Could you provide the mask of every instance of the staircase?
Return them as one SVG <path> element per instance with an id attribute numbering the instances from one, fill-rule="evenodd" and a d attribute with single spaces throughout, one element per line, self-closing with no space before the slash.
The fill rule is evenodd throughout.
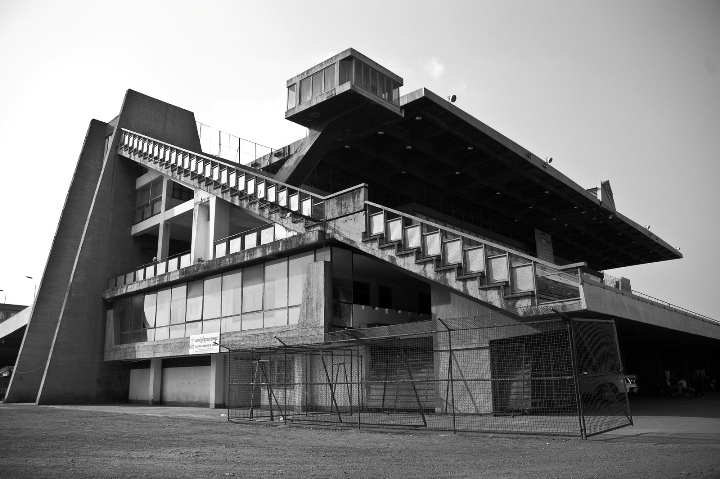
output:
<path id="1" fill-rule="evenodd" d="M 298 233 L 304 233 L 306 224 L 313 224 L 324 219 L 324 197 L 275 180 L 247 167 L 233 165 L 159 141 L 138 133 L 123 129 L 117 150 L 118 154 L 166 175 L 176 180 L 207 192 Z"/>
<path id="2" fill-rule="evenodd" d="M 533 307 L 542 306 L 560 307 L 564 304 L 578 303 L 580 298 L 580 283 L 579 264 L 561 267 L 494 243 L 364 200 L 364 211 L 344 212 L 342 202 L 335 199 L 367 186 L 361 185 L 339 193 L 323 196 L 292 186 L 246 167 L 237 166 L 165 143 L 135 132 L 123 129 L 117 153 L 183 183 L 189 184 L 300 234 L 320 228 L 324 230 L 326 237 L 356 248 L 370 255 L 471 297 L 518 314 L 533 314 Z M 216 245 L 216 257 L 242 249 L 248 239 L 226 238 Z M 258 240 L 251 244 L 261 244 L 263 231 L 258 231 Z"/>

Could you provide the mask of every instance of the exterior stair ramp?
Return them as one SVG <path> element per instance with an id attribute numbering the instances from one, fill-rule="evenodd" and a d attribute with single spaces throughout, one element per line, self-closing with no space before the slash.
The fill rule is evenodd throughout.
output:
<path id="1" fill-rule="evenodd" d="M 422 278 L 444 285 L 464 295 L 520 315 L 534 315 L 549 311 L 547 306 L 564 310 L 581 309 L 581 263 L 563 266 L 556 265 L 474 236 L 367 201 L 367 185 L 361 185 L 329 195 L 323 196 L 279 181 L 269 175 L 180 148 L 135 132 L 124 129 L 116 153 L 185 184 L 189 184 L 300 234 L 322 228 L 326 237 L 351 246 Z M 246 242 L 227 240 L 215 246 L 215 257 L 237 252 Z M 253 240 L 252 245 L 266 242 Z"/>

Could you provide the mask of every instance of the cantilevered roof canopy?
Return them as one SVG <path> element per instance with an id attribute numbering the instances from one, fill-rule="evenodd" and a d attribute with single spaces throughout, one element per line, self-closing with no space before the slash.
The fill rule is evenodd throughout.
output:
<path id="1" fill-rule="evenodd" d="M 464 207 L 469 205 L 497 215 L 503 223 L 512 225 L 525 244 L 533 244 L 534 229 L 549 233 L 563 250 L 563 256 L 574 261 L 586 261 L 591 268 L 600 270 L 679 258 L 682 254 L 653 233 L 617 212 L 611 198 L 604 201 L 571 180 L 543 160 L 429 90 L 422 89 L 386 102 L 371 95 L 348 96 L 348 84 L 341 84 L 323 94 L 328 99 L 328 112 L 324 111 L 326 101 L 320 96 L 304 104 L 299 98 L 285 116 L 311 128 L 311 135 L 292 157 L 285 158 L 268 169 L 294 181 L 307 180 L 312 168 L 348 177 L 348 181 L 364 182 L 382 189 L 417 198 L 419 189 L 462 201 Z M 353 50 L 349 50 L 288 81 L 288 85 L 302 81 L 341 57 L 353 56 L 367 62 L 372 61 Z M 335 111 L 340 97 L 353 99 L 352 113 L 344 115 Z M 399 107 L 399 114 L 389 115 L 378 103 Z M 310 125 L 307 111 L 317 111 L 318 126 Z M 393 73 L 385 71 L 389 79 Z"/>

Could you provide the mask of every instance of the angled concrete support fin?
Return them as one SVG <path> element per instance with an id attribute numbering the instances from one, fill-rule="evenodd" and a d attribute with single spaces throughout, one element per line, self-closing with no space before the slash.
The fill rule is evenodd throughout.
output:
<path id="1" fill-rule="evenodd" d="M 9 386 L 5 402 L 35 402 L 40 386 L 59 317 L 59 314 L 70 279 L 76 252 L 80 243 L 85 223 L 103 164 L 103 150 L 107 124 L 93 119 L 89 126 L 65 202 L 52 245 L 38 290 L 15 367 L 15 372 Z"/>

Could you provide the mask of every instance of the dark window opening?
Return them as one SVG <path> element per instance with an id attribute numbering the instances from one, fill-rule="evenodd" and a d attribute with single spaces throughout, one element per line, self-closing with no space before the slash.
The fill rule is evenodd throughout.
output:
<path id="1" fill-rule="evenodd" d="M 353 281 L 353 303 L 361 305 L 371 305 L 370 284 L 365 282 Z"/>
<path id="2" fill-rule="evenodd" d="M 380 308 L 392 309 L 392 288 L 385 286 L 378 286 L 378 304 Z"/>

